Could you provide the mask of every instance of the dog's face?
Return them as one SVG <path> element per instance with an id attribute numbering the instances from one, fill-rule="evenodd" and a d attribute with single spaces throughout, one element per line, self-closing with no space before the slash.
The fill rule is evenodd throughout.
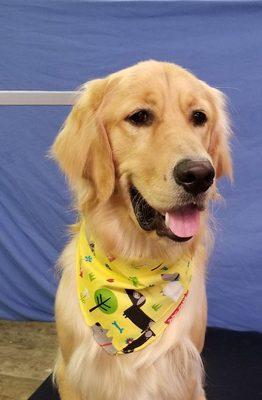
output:
<path id="1" fill-rule="evenodd" d="M 197 233 L 199 226 L 200 214 L 205 208 L 208 200 L 214 191 L 216 179 L 223 175 L 231 176 L 232 172 L 228 141 L 229 130 L 224 107 L 223 95 L 217 90 L 210 87 L 185 70 L 173 64 L 148 61 L 114 74 L 102 80 L 94 81 L 87 85 L 69 117 L 53 148 L 55 156 L 75 187 L 85 187 L 89 195 L 83 199 L 94 207 L 108 201 L 116 194 L 121 195 L 131 218 L 145 233 L 154 231 L 159 235 L 175 241 L 187 241 Z"/>

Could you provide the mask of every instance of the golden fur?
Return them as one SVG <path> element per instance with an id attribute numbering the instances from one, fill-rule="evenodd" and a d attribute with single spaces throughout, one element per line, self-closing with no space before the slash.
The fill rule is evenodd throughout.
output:
<path id="1" fill-rule="evenodd" d="M 200 353 L 203 347 L 206 323 L 205 265 L 210 245 L 210 233 L 208 229 L 208 210 L 201 212 L 201 224 L 198 234 L 188 242 L 180 244 L 165 237 L 159 237 L 154 231 L 146 232 L 139 227 L 132 208 L 128 191 L 130 181 L 134 184 L 153 208 L 161 212 L 183 203 L 183 194 L 172 178 L 172 170 L 178 161 L 185 158 L 207 158 L 213 165 L 218 179 L 221 175 L 233 176 L 228 141 L 230 132 L 225 107 L 225 101 L 222 93 L 201 81 L 184 69 L 174 64 L 152 61 L 147 61 L 113 74 L 106 78 L 95 80 L 83 86 L 81 94 L 52 147 L 52 154 L 67 177 L 75 196 L 76 207 L 107 253 L 128 258 L 153 258 L 174 261 L 185 251 L 195 255 L 196 265 L 188 298 L 181 310 L 168 327 L 162 337 L 142 350 L 128 355 L 110 356 L 101 349 L 93 339 L 91 331 L 83 320 L 77 299 L 75 279 L 75 254 L 76 240 L 74 235 L 60 258 L 62 276 L 56 298 L 56 315 L 59 349 L 55 370 L 55 376 L 62 400 L 119 400 L 125 399 L 140 400 L 204 400 L 203 375 Z M 152 126 L 136 128 L 124 119 L 136 110 L 150 107 L 157 117 Z M 193 109 L 204 109 L 209 121 L 202 127 L 193 126 L 189 117 Z M 205 196 L 205 204 L 216 197 L 216 186 L 215 181 Z"/>

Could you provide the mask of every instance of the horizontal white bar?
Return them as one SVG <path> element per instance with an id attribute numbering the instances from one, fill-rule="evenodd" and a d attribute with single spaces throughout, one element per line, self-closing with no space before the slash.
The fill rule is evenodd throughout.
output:
<path id="1" fill-rule="evenodd" d="M 78 92 L 76 91 L 0 91 L 0 105 L 43 105 L 73 105 L 77 96 Z"/>

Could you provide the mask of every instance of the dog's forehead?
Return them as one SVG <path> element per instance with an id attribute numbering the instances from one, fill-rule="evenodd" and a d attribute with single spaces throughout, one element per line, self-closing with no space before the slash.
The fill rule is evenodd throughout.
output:
<path id="1" fill-rule="evenodd" d="M 192 101 L 197 97 L 206 97 L 207 86 L 188 71 L 174 64 L 155 62 L 145 62 L 122 71 L 118 72 L 115 88 L 115 95 L 124 96 L 139 102 L 155 106 L 162 100 L 162 101 L 174 99 L 186 99 L 187 102 Z"/>

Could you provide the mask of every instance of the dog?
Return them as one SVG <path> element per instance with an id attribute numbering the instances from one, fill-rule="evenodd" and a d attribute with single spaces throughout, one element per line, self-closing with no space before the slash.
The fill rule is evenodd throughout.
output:
<path id="1" fill-rule="evenodd" d="M 176 301 L 182 293 L 176 309 L 161 323 L 165 329 L 156 335 L 155 319 L 149 316 L 147 325 L 143 325 L 143 313 L 158 311 L 159 303 L 146 310 L 150 303 L 143 298 L 143 284 L 131 275 L 126 288 L 130 298 L 137 293 L 137 300 L 129 303 L 132 314 L 119 312 L 119 318 L 136 328 L 134 317 L 138 312 L 142 320 L 139 324 L 142 329 L 134 341 L 130 339 L 121 354 L 116 354 L 117 349 L 112 344 L 113 330 L 120 336 L 124 329 L 115 319 L 109 327 L 102 327 L 101 321 L 94 321 L 95 331 L 100 330 L 100 342 L 108 341 L 111 351 L 110 355 L 96 342 L 92 329 L 85 320 L 80 309 L 76 280 L 76 252 L 81 222 L 73 226 L 71 237 L 59 260 L 61 278 L 56 297 L 55 309 L 59 349 L 54 371 L 54 376 L 62 400 L 119 400 L 123 398 L 137 400 L 205 400 L 203 368 L 200 354 L 204 343 L 207 314 L 205 282 L 207 260 L 212 244 L 208 203 L 218 197 L 216 182 L 222 176 L 232 177 L 232 165 L 229 140 L 231 132 L 223 93 L 200 80 L 185 69 L 175 64 L 152 60 L 142 62 L 101 79 L 96 79 L 84 85 L 75 104 L 51 149 L 51 153 L 65 175 L 73 192 L 80 221 L 85 221 L 85 233 L 93 235 L 109 261 L 103 265 L 103 273 L 111 274 L 114 260 L 120 257 L 130 266 L 134 260 L 139 260 L 138 270 L 148 259 L 157 261 L 152 269 L 156 283 L 149 285 L 148 291 L 159 285 L 164 301 Z M 192 270 L 183 291 L 177 281 L 182 274 L 175 269 L 176 279 L 166 282 L 166 266 L 184 260 L 193 260 Z M 88 294 L 90 289 L 85 289 L 82 296 L 93 301 L 92 314 L 108 318 L 109 307 L 99 291 L 94 299 Z M 90 261 L 97 250 L 92 241 Z M 115 278 L 109 275 L 108 284 L 113 285 Z M 163 284 L 169 286 L 166 298 Z M 113 309 L 122 305 L 119 298 Z M 100 267 L 96 267 L 93 278 Z M 99 297 L 103 306 L 99 307 Z M 136 349 L 142 343 L 144 347 Z"/>

